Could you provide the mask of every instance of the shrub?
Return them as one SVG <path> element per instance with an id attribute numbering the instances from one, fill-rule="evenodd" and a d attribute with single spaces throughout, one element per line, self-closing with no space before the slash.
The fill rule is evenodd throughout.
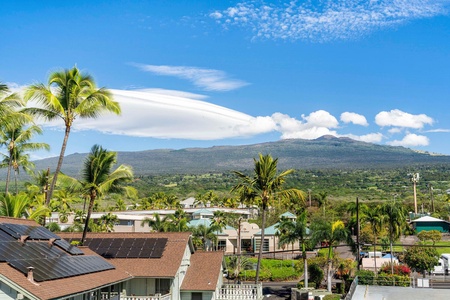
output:
<path id="1" fill-rule="evenodd" d="M 411 272 L 411 269 L 407 266 L 394 263 L 394 267 L 393 270 L 395 275 L 407 275 L 409 276 Z M 391 264 L 389 263 L 384 263 L 380 269 L 379 273 L 382 274 L 391 274 Z"/>
<path id="2" fill-rule="evenodd" d="M 271 272 L 271 280 L 274 281 L 283 281 L 297 279 L 299 278 L 299 274 L 298 274 L 293 267 L 287 268 L 286 267 L 284 268 L 272 269 Z"/>
<path id="3" fill-rule="evenodd" d="M 338 300 L 340 299 L 340 295 L 334 294 L 330 294 L 328 295 L 324 295 L 326 296 L 322 299 L 325 300 Z"/>
<path id="4" fill-rule="evenodd" d="M 360 270 L 356 272 L 356 276 L 358 276 L 359 284 L 365 285 L 368 284 L 373 284 L 374 272 L 373 272 L 369 270 Z"/>
<path id="5" fill-rule="evenodd" d="M 324 276 L 324 273 L 322 269 L 316 264 L 312 264 L 308 265 L 308 272 L 310 281 L 315 283 L 315 287 L 318 288 L 319 288 Z"/>

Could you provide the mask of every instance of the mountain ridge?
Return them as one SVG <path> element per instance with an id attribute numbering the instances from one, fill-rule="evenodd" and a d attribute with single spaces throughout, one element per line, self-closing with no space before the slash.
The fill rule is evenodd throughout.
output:
<path id="1" fill-rule="evenodd" d="M 360 169 L 367 168 L 382 169 L 418 165 L 450 163 L 450 156 L 425 153 L 398 146 L 390 146 L 373 144 L 354 140 L 349 138 L 342 138 L 331 136 L 323 136 L 314 140 L 292 139 L 287 139 L 271 142 L 237 146 L 214 146 L 205 148 L 162 149 L 138 151 L 118 151 L 118 164 L 126 164 L 132 166 L 136 175 L 177 174 L 224 172 L 234 170 L 249 170 L 253 168 L 253 159 L 257 157 L 259 153 L 270 154 L 274 157 L 279 159 L 278 163 L 280 170 L 289 168 L 298 169 Z M 72 176 L 78 176 L 87 153 L 76 153 L 65 156 L 62 172 Z M 54 170 L 58 158 L 54 157 L 35 161 L 36 170 L 47 169 Z"/>

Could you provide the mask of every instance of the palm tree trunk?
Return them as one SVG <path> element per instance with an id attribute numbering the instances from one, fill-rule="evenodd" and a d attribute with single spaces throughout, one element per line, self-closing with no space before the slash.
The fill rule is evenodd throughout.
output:
<path id="1" fill-rule="evenodd" d="M 376 261 L 377 257 L 376 256 L 376 243 L 377 239 L 375 235 L 374 242 L 374 259 L 375 273 L 375 277 L 377 277 L 377 266 Z"/>
<path id="2" fill-rule="evenodd" d="M 62 167 L 64 157 L 67 144 L 71 128 L 70 125 L 66 125 L 65 133 L 63 142 L 57 166 L 49 189 L 47 195 L 46 201 L 46 205 L 48 206 L 52 197 L 53 193 L 57 180 L 58 175 Z"/>
<path id="3" fill-rule="evenodd" d="M 327 289 L 330 293 L 332 289 L 332 284 L 331 280 L 332 276 L 331 277 L 332 262 L 331 255 L 332 247 L 332 243 L 330 243 L 328 257 L 327 277 Z"/>
<path id="4" fill-rule="evenodd" d="M 10 156 L 9 160 L 7 172 L 7 174 L 5 186 L 5 195 L 8 194 L 9 190 L 9 185 L 11 173 L 12 163 L 11 158 Z"/>
<path id="5" fill-rule="evenodd" d="M 262 212 L 262 221 L 261 228 L 262 226 L 261 235 L 261 239 L 258 256 L 256 271 L 255 280 L 255 284 L 258 284 L 259 282 L 259 278 L 260 268 L 262 257 L 262 252 L 264 243 L 265 227 L 266 210 L 264 206 L 263 205 Z"/>
<path id="6" fill-rule="evenodd" d="M 83 244 L 86 238 L 88 228 L 89 220 L 90 222 L 91 213 L 93 209 L 95 199 L 95 195 L 91 195 L 89 205 L 84 227 L 83 232 L 82 238 L 80 242 L 80 245 L 84 245 Z"/>
<path id="7" fill-rule="evenodd" d="M 391 237 L 390 242 L 390 249 L 391 259 L 390 257 L 391 261 L 391 274 L 394 274 L 393 258 L 393 242 Z"/>
<path id="8" fill-rule="evenodd" d="M 308 269 L 307 258 L 305 249 L 305 245 L 303 241 L 302 246 L 302 255 L 304 263 L 304 287 L 307 288 L 308 288 Z"/>

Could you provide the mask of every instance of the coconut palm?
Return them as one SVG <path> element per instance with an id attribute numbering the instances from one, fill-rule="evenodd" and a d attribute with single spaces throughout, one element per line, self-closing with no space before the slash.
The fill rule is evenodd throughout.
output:
<path id="1" fill-rule="evenodd" d="M 20 166 L 24 171 L 28 171 L 35 165 L 28 160 L 29 156 L 25 152 L 41 150 L 42 149 L 49 150 L 50 146 L 46 143 L 29 142 L 35 134 L 42 134 L 42 130 L 39 126 L 33 125 L 26 127 L 22 124 L 16 126 L 10 125 L 12 126 L 6 126 L 0 133 L 0 145 L 6 146 L 8 150 L 6 154 L 2 154 L 4 158 L 3 162 L 8 163 L 7 177 L 5 189 L 5 193 L 8 193 L 11 169 L 13 169 L 15 173 L 16 191 L 17 194 L 17 178 Z"/>
<path id="2" fill-rule="evenodd" d="M 380 233 L 382 230 L 383 221 L 383 217 L 380 211 L 380 207 L 378 206 L 371 209 L 366 210 L 363 220 L 368 223 L 369 223 L 371 229 L 374 236 L 374 258 L 375 272 L 375 276 L 377 276 L 376 252 L 377 237 Z"/>
<path id="3" fill-rule="evenodd" d="M 331 291 L 332 265 L 332 248 L 339 243 L 348 239 L 349 235 L 348 231 L 343 222 L 339 220 L 334 222 L 331 222 L 327 220 L 319 220 L 312 224 L 312 239 L 315 244 L 322 242 L 328 245 L 328 251 L 327 258 L 328 262 L 327 271 L 327 288 L 330 293 Z"/>
<path id="4" fill-rule="evenodd" d="M 290 244 L 297 242 L 299 242 L 302 250 L 302 257 L 304 265 L 304 286 L 308 288 L 308 275 L 307 271 L 308 269 L 306 251 L 306 246 L 308 242 L 309 238 L 308 234 L 307 219 L 306 210 L 299 215 L 295 221 L 287 218 L 283 217 L 277 227 L 278 231 L 277 232 L 279 236 L 279 246 Z"/>
<path id="5" fill-rule="evenodd" d="M 184 232 L 188 230 L 188 221 L 186 212 L 182 209 L 178 209 L 173 213 L 175 214 L 168 214 L 164 220 L 168 223 L 167 231 L 176 232 Z"/>
<path id="6" fill-rule="evenodd" d="M 75 191 L 80 191 L 83 195 L 87 195 L 89 199 L 89 203 L 82 238 L 80 242 L 82 244 L 85 240 L 89 225 L 91 214 L 93 210 L 95 201 L 100 197 L 108 193 L 124 193 L 127 188 L 124 184 L 132 180 L 133 174 L 131 167 L 125 165 L 121 165 L 113 171 L 112 170 L 113 165 L 117 162 L 117 153 L 108 151 L 100 146 L 98 145 L 94 145 L 84 162 L 81 181 L 61 174 L 62 183 L 66 186 Z"/>
<path id="7" fill-rule="evenodd" d="M 10 116 L 18 111 L 17 109 L 21 108 L 23 104 L 19 96 L 15 93 L 11 93 L 7 85 L 0 83 L 0 124 L 3 126 L 17 120 L 14 116 Z"/>
<path id="8" fill-rule="evenodd" d="M 114 227 L 117 223 L 118 225 L 119 220 L 118 216 L 109 212 L 106 214 L 102 215 L 99 219 L 97 223 L 98 227 L 98 232 L 112 232 L 114 231 Z"/>
<path id="9" fill-rule="evenodd" d="M 34 203 L 32 199 L 25 193 L 20 193 L 16 195 L 11 195 L 9 193 L 3 196 L 0 196 L 0 215 L 5 216 L 17 218 L 23 218 L 32 219 L 38 221 L 42 217 L 46 216 L 49 210 L 45 205 Z"/>
<path id="10" fill-rule="evenodd" d="M 65 132 L 59 158 L 54 175 L 47 194 L 46 205 L 50 202 L 57 180 L 58 175 L 61 169 L 69 136 L 73 123 L 78 118 L 95 118 L 105 111 L 112 112 L 116 114 L 120 114 L 120 107 L 118 102 L 113 101 L 111 93 L 104 88 L 97 89 L 93 78 L 89 75 L 80 72 L 77 67 L 55 72 L 50 75 L 48 81 L 48 85 L 40 84 L 35 84 L 28 87 L 25 93 L 25 100 L 30 104 L 30 100 L 34 100 L 35 106 L 29 106 L 25 111 L 34 116 L 42 117 L 46 120 L 52 120 L 59 119 L 63 120 L 65 127 Z"/>
<path id="11" fill-rule="evenodd" d="M 160 214 L 156 213 L 154 213 L 152 218 L 145 218 L 141 223 L 142 228 L 146 223 L 151 229 L 151 231 L 156 232 L 167 232 L 169 223 L 166 220 L 166 218 L 161 218 Z"/>
<path id="12" fill-rule="evenodd" d="M 242 197 L 253 200 L 254 204 L 258 203 L 261 209 L 262 222 L 261 239 L 261 243 L 259 249 L 255 280 L 257 284 L 259 281 L 259 277 L 264 239 L 266 212 L 270 201 L 277 197 L 285 197 L 294 198 L 296 197 L 304 201 L 305 197 L 303 192 L 297 189 L 282 189 L 287 176 L 295 171 L 291 169 L 278 173 L 277 168 L 278 159 L 273 159 L 271 155 L 265 155 L 259 154 L 259 160 L 254 159 L 254 171 L 252 176 L 248 176 L 238 171 L 234 171 L 234 174 L 241 180 L 232 190 L 240 193 Z"/>
<path id="13" fill-rule="evenodd" d="M 391 273 L 394 274 L 393 257 L 393 241 L 397 239 L 401 236 L 402 230 L 406 222 L 406 212 L 403 206 L 398 204 L 399 203 L 389 201 L 382 205 L 380 211 L 383 216 L 383 220 L 388 227 L 388 234 L 390 246 L 391 262 Z"/>
<path id="14" fill-rule="evenodd" d="M 219 229 L 216 225 L 212 225 L 208 226 L 203 224 L 201 224 L 194 227 L 191 227 L 190 230 L 191 231 L 193 236 L 194 242 L 197 245 L 202 245 L 203 249 L 206 250 L 211 250 L 208 246 L 208 242 L 215 246 L 218 240 L 217 235 L 218 231 L 219 233 Z"/>

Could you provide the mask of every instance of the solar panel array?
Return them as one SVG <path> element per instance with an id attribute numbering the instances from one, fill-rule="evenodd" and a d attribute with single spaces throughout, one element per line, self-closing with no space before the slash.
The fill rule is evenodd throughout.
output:
<path id="1" fill-rule="evenodd" d="M 95 238 L 89 238 L 83 243 L 96 253 L 106 258 L 161 258 L 167 243 L 167 238 Z"/>
<path id="2" fill-rule="evenodd" d="M 31 226 L 19 224 L 10 224 L 2 223 L 0 226 L 0 262 L 6 262 L 27 276 L 30 267 L 34 268 L 33 273 L 34 280 L 39 282 L 49 280 L 69 277 L 107 270 L 114 269 L 114 266 L 99 256 L 92 256 L 85 255 L 80 249 L 66 241 L 61 239 L 56 235 L 45 228 L 40 226 Z"/>

